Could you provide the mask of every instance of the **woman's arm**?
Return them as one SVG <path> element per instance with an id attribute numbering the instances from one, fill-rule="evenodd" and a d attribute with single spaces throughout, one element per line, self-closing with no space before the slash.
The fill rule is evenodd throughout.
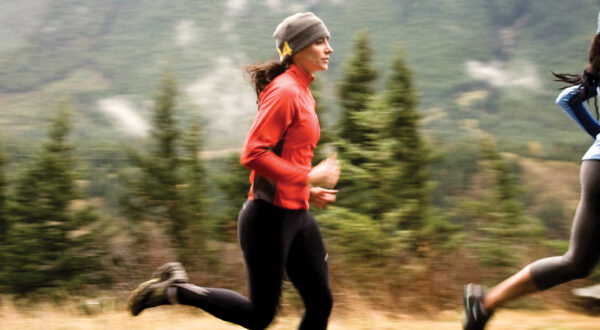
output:
<path id="1" fill-rule="evenodd" d="M 580 95 L 583 87 L 580 85 L 576 85 L 565 89 L 560 93 L 556 100 L 556 104 L 560 106 L 566 113 L 590 135 L 594 138 L 600 133 L 600 124 L 589 112 L 583 103 L 590 98 L 595 96 L 597 93 L 596 89 L 586 93 L 583 98 Z"/>
<path id="2" fill-rule="evenodd" d="M 308 175 L 310 171 L 310 167 L 306 168 L 300 167 L 280 157 L 275 150 L 280 143 L 283 143 L 287 129 L 293 120 L 295 110 L 293 104 L 294 94 L 286 90 L 277 90 L 273 91 L 269 90 L 266 94 L 252 126 L 248 132 L 241 156 L 240 163 L 245 166 L 256 171 L 260 175 L 275 181 L 283 181 L 299 183 L 306 183 Z"/>

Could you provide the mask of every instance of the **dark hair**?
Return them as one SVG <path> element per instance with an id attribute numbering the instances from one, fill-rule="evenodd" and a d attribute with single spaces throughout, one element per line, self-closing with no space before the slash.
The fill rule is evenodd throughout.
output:
<path id="1" fill-rule="evenodd" d="M 292 62 L 292 58 L 288 56 L 283 62 L 271 61 L 266 62 L 261 64 L 249 65 L 244 67 L 245 72 L 248 74 L 257 96 L 257 104 L 260 94 L 269 83 L 278 76 L 287 70 Z"/>
<path id="2" fill-rule="evenodd" d="M 600 34 L 595 34 L 591 41 L 588 50 L 588 63 L 581 74 L 562 74 L 551 72 L 556 77 L 555 81 L 566 82 L 569 86 L 582 84 L 583 88 L 578 96 L 573 100 L 579 101 L 585 98 L 589 93 L 593 93 L 597 87 L 600 80 Z M 596 117 L 599 118 L 599 112 L 597 102 L 597 96 L 594 96 L 594 105 L 596 113 Z"/>

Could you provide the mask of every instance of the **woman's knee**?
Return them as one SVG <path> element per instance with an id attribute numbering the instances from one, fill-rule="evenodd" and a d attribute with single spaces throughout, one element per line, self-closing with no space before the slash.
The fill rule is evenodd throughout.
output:
<path id="1" fill-rule="evenodd" d="M 570 266 L 571 272 L 573 279 L 579 279 L 588 277 L 591 274 L 595 267 L 595 263 L 587 261 L 571 262 Z"/>
<path id="2" fill-rule="evenodd" d="M 321 302 L 321 307 L 325 313 L 326 312 L 328 314 L 330 313 L 333 307 L 333 303 L 334 299 L 332 294 L 331 291 L 328 291 L 324 296 Z"/>
<path id="3" fill-rule="evenodd" d="M 326 290 L 321 294 L 317 296 L 309 302 L 306 302 L 306 310 L 312 313 L 317 313 L 325 318 L 329 317 L 330 314 L 333 307 L 333 296 L 330 290 Z"/>
<path id="4" fill-rule="evenodd" d="M 562 256 L 562 260 L 563 266 L 567 268 L 570 279 L 579 279 L 584 278 L 590 275 L 594 269 L 597 263 L 597 258 L 596 258 L 588 253 L 582 253 L 581 249 L 579 249 L 579 253 L 575 253 L 574 251 L 570 250 L 564 255 Z"/>
<path id="5" fill-rule="evenodd" d="M 274 318 L 275 314 L 275 311 L 271 311 L 267 312 L 255 313 L 251 320 L 249 325 L 245 326 L 249 329 L 264 329 L 268 327 L 272 322 Z"/>

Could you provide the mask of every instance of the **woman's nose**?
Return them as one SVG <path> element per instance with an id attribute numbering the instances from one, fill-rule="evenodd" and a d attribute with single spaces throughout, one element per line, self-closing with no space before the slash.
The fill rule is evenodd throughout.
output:
<path id="1" fill-rule="evenodd" d="M 333 51 L 333 49 L 327 40 L 326 43 L 326 47 L 325 52 L 328 53 L 332 53 Z"/>

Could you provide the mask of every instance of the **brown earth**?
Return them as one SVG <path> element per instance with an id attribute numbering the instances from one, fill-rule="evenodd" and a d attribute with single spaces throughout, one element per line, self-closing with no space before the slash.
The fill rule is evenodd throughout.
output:
<path id="1" fill-rule="evenodd" d="M 122 311 L 109 311 L 87 316 L 60 308 L 59 309 L 46 306 L 27 311 L 17 311 L 11 306 L 4 305 L 0 310 L 0 328 L 5 329 L 42 329 L 47 330 L 90 329 L 125 329 L 129 330 L 140 329 L 208 329 L 215 330 L 242 329 L 237 326 L 218 320 L 204 313 L 185 307 L 160 307 L 144 312 L 135 318 Z M 433 317 L 414 315 L 391 315 L 371 309 L 362 309 L 349 313 L 339 313 L 334 310 L 329 327 L 332 330 L 342 330 L 363 329 L 367 330 L 408 329 L 422 330 L 431 329 L 460 329 L 460 311 L 444 311 Z M 502 310 L 497 313 L 489 324 L 488 330 L 518 329 L 599 329 L 600 318 L 559 310 L 530 311 L 510 310 Z M 299 319 L 295 314 L 276 318 L 275 322 L 269 329 L 273 330 L 296 329 Z"/>

